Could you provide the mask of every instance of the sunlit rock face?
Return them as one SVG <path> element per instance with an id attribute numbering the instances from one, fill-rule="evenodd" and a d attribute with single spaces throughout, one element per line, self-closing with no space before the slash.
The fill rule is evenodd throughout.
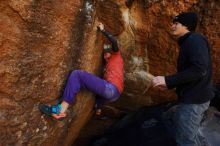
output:
<path id="1" fill-rule="evenodd" d="M 82 69 L 97 75 L 101 74 L 100 67 L 102 63 L 102 45 L 107 42 L 100 33 L 96 32 L 96 27 L 99 22 L 102 22 L 107 30 L 113 33 L 116 37 L 125 62 L 125 89 L 119 101 L 113 105 L 125 109 L 135 109 L 144 105 L 151 105 L 175 99 L 174 91 L 161 91 L 149 88 L 150 82 L 150 74 L 157 75 L 167 75 L 175 72 L 176 59 L 178 56 L 178 47 L 174 38 L 170 33 L 170 26 L 173 16 L 177 15 L 179 12 L 191 10 L 198 13 L 200 18 L 198 27 L 198 31 L 208 36 L 211 45 L 213 49 L 213 66 L 214 80 L 219 79 L 220 75 L 219 44 L 219 39 L 220 33 L 218 28 L 220 16 L 219 1 L 182 0 L 177 2 L 173 1 L 155 0 L 151 1 L 143 0 L 73 0 L 52 1 L 48 0 L 1 0 L 0 5 L 0 118 L 0 137 L 1 145 L 43 145 L 47 146 L 52 145 L 71 145 L 74 141 L 83 125 L 87 122 L 91 115 L 94 102 L 94 95 L 84 90 L 78 94 L 76 104 L 69 109 L 67 118 L 62 122 L 54 121 L 42 115 L 37 108 L 39 103 L 56 103 L 58 97 L 61 97 L 66 80 L 71 71 L 77 69 Z"/>

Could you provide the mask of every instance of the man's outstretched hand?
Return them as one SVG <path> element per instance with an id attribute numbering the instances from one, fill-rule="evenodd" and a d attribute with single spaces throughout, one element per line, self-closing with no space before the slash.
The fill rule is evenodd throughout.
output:
<path id="1" fill-rule="evenodd" d="M 152 85 L 153 87 L 157 87 L 162 90 L 168 89 L 167 88 L 167 86 L 165 81 L 165 77 L 163 76 L 155 76 L 157 77 L 153 77 L 152 81 Z"/>

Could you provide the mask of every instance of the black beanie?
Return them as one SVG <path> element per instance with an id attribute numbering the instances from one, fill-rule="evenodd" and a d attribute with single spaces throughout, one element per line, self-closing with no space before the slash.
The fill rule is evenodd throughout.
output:
<path id="1" fill-rule="evenodd" d="M 195 31 L 197 24 L 198 18 L 196 14 L 192 12 L 184 12 L 182 13 L 181 13 L 174 18 L 173 21 L 174 22 L 178 22 L 187 27 L 189 31 Z"/>

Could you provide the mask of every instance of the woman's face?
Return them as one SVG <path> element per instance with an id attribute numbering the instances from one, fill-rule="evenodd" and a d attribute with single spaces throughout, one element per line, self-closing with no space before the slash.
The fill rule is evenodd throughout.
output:
<path id="1" fill-rule="evenodd" d="M 104 58 L 106 61 L 111 57 L 111 53 L 107 52 L 105 53 L 104 54 Z"/>

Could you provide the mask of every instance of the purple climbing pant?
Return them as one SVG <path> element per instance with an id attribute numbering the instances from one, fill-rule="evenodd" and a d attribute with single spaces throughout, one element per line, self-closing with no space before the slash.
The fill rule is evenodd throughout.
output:
<path id="1" fill-rule="evenodd" d="M 81 88 L 84 88 L 98 95 L 97 99 L 97 103 L 99 107 L 107 101 L 111 102 L 117 100 L 120 95 L 119 91 L 118 90 L 114 85 L 107 81 L 96 76 L 85 71 L 79 70 L 74 70 L 70 75 L 66 84 L 63 96 L 63 100 L 70 104 L 74 102 L 76 94 L 78 93 Z"/>

